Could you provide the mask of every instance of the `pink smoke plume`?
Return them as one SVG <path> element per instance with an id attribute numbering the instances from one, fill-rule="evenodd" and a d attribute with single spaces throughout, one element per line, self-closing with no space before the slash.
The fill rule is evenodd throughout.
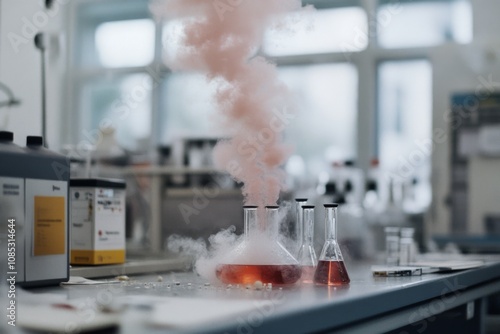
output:
<path id="1" fill-rule="evenodd" d="M 216 83 L 217 87 L 214 99 L 219 111 L 223 116 L 223 126 L 229 130 L 229 139 L 220 141 L 214 150 L 214 160 L 217 166 L 226 170 L 237 180 L 243 182 L 243 192 L 245 203 L 262 206 L 275 204 L 284 185 L 284 172 L 282 166 L 291 151 L 283 142 L 282 134 L 286 126 L 291 120 L 292 102 L 286 86 L 279 81 L 276 66 L 261 56 L 255 55 L 262 43 L 266 29 L 280 16 L 301 9 L 301 0 L 171 0 L 152 3 L 152 9 L 155 14 L 169 18 L 183 20 L 183 28 L 177 37 L 177 53 L 166 60 L 168 66 L 176 70 L 195 70 L 206 74 L 209 80 Z"/>

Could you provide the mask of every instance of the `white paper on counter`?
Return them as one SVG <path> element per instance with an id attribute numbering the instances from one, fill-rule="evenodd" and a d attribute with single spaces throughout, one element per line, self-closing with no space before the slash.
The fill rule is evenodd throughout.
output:
<path id="1" fill-rule="evenodd" d="M 23 304 L 19 306 L 19 312 L 16 325 L 20 327 L 44 332 L 73 333 L 94 330 L 117 326 L 119 325 L 120 317 L 120 313 L 105 313 L 89 309 L 72 308 L 70 304 L 63 304 L 25 305 Z"/>
<path id="2" fill-rule="evenodd" d="M 408 264 L 411 266 L 424 266 L 429 267 L 435 271 L 450 271 L 470 269 L 476 268 L 480 267 L 484 265 L 484 261 L 478 260 L 422 260 L 412 263 Z"/>
<path id="3" fill-rule="evenodd" d="M 276 306 L 269 300 L 231 300 L 209 299 L 181 298 L 165 298 L 164 302 L 155 305 L 151 319 L 151 324 L 155 326 L 168 327 L 174 328 L 207 325 L 212 325 L 220 321 L 226 321 L 231 320 L 236 322 L 239 316 L 244 320 L 252 313 L 259 312 L 259 316 L 266 314 Z"/>
<path id="4" fill-rule="evenodd" d="M 106 284 L 119 283 L 121 282 L 117 280 L 103 281 L 86 279 L 86 278 L 79 276 L 70 276 L 69 281 L 60 283 L 62 285 L 93 285 Z"/>

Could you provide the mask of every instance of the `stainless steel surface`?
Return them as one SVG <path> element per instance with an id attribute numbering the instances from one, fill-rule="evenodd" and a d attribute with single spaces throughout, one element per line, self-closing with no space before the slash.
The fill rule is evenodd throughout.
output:
<path id="1" fill-rule="evenodd" d="M 369 264 L 347 264 L 351 279 L 351 284 L 344 288 L 308 285 L 280 289 L 264 290 L 247 289 L 243 287 L 228 287 L 221 285 L 204 285 L 207 281 L 192 273 L 168 273 L 163 275 L 163 282 L 158 282 L 157 275 L 136 276 L 130 281 L 117 286 L 105 285 L 98 288 L 85 286 L 70 286 L 62 288 L 41 288 L 34 291 L 38 293 L 47 292 L 66 295 L 68 299 L 83 298 L 99 298 L 99 292 L 105 290 L 112 293 L 114 297 L 131 296 L 160 296 L 172 302 L 172 298 L 214 299 L 225 300 L 234 299 L 255 300 L 255 310 L 247 314 L 212 323 L 203 327 L 179 328 L 175 332 L 231 333 L 246 332 L 242 325 L 249 326 L 252 333 L 299 333 L 325 331 L 335 331 L 361 333 L 379 333 L 415 323 L 444 311 L 493 294 L 500 292 L 500 258 L 490 257 L 486 266 L 480 268 L 446 274 L 432 274 L 410 277 L 372 277 Z M 148 325 L 152 305 L 147 310 L 129 309 L 123 313 L 119 333 L 158 333 L 172 330 Z M 266 309 L 258 305 L 260 300 L 270 300 L 272 305 Z M 262 321 L 257 322 L 253 320 L 257 314 Z"/>

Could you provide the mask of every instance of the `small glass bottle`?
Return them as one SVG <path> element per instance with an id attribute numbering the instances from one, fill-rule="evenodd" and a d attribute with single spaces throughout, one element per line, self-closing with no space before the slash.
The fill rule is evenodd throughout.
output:
<path id="1" fill-rule="evenodd" d="M 302 206 L 307 204 L 307 198 L 295 198 L 295 223 L 294 227 L 293 240 L 295 244 L 295 254 L 297 257 L 300 251 L 303 241 L 303 213 Z"/>
<path id="2" fill-rule="evenodd" d="M 397 266 L 399 263 L 400 254 L 399 256 L 399 250 L 400 236 L 399 238 L 400 228 L 398 227 L 384 227 L 385 234 L 386 262 L 387 265 L 392 266 Z"/>
<path id="3" fill-rule="evenodd" d="M 350 283 L 350 279 L 346 269 L 341 251 L 337 241 L 336 226 L 338 221 L 337 216 L 337 210 L 338 204 L 325 204 L 324 206 L 326 211 L 325 218 L 325 235 L 326 239 L 317 266 L 314 277 L 314 282 L 318 284 L 322 284 L 334 286 L 346 285 Z"/>
<path id="4" fill-rule="evenodd" d="M 302 270 L 302 274 L 301 279 L 302 283 L 313 283 L 314 278 L 314 274 L 317 266 L 317 257 L 313 246 L 314 228 L 314 206 L 310 205 L 302 206 L 303 228 L 303 237 L 302 244 L 299 251 L 298 260 Z"/>
<path id="5" fill-rule="evenodd" d="M 414 235 L 414 228 L 401 228 L 401 236 L 399 240 L 399 265 L 408 265 L 413 262 L 415 262 L 415 256 Z"/>

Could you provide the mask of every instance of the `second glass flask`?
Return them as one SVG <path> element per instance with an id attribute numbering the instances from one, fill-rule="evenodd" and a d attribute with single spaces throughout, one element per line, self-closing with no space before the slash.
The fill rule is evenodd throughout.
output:
<path id="1" fill-rule="evenodd" d="M 301 213 L 302 217 L 300 220 L 303 225 L 303 236 L 301 246 L 299 251 L 298 260 L 300 264 L 302 270 L 302 274 L 301 279 L 302 283 L 313 283 L 314 276 L 317 265 L 317 259 L 313 244 L 314 232 L 314 206 L 310 205 L 304 205 L 301 209 Z"/>
<path id="2" fill-rule="evenodd" d="M 226 284 L 254 284 L 259 281 L 265 284 L 271 283 L 272 285 L 281 286 L 291 285 L 297 282 L 301 275 L 301 268 L 298 262 L 279 241 L 279 206 L 265 206 L 265 212 L 259 212 L 259 208 L 255 206 L 244 206 L 244 239 L 216 266 L 216 275 L 219 280 Z"/>

